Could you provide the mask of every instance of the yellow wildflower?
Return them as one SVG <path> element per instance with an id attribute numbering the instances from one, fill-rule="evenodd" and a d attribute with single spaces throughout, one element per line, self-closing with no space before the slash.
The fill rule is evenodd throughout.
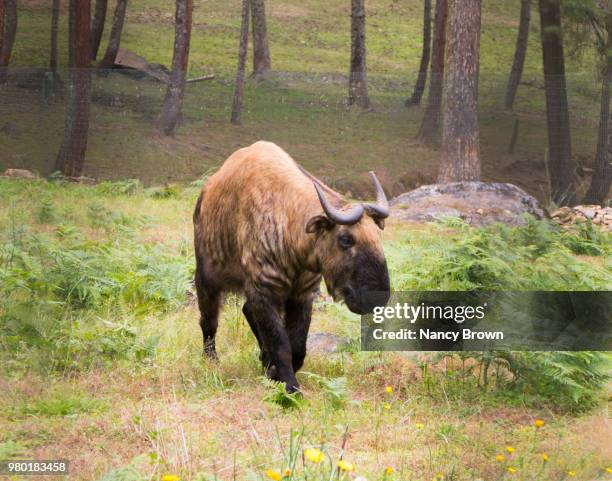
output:
<path id="1" fill-rule="evenodd" d="M 544 426 L 545 424 L 544 420 L 540 419 L 536 419 L 534 422 L 534 424 L 536 428 L 540 428 Z"/>
<path id="2" fill-rule="evenodd" d="M 516 472 L 516 468 L 512 467 L 508 467 L 507 470 L 510 474 L 511 472 L 511 474 Z"/>
<path id="3" fill-rule="evenodd" d="M 279 471 L 271 469 L 270 469 L 266 471 L 266 475 L 271 479 L 274 481 L 279 481 L 283 478 L 282 477 Z"/>
<path id="4" fill-rule="evenodd" d="M 176 475 L 169 474 L 165 474 L 167 475 L 162 476 L 162 481 L 180 481 L 180 477 Z"/>
<path id="5" fill-rule="evenodd" d="M 388 466 L 385 471 L 386 474 L 388 475 L 392 475 L 394 471 L 393 467 L 389 466 Z"/>
<path id="6" fill-rule="evenodd" d="M 515 448 L 509 445 L 507 446 L 506 447 L 506 451 L 511 454 L 515 452 Z"/>
<path id="7" fill-rule="evenodd" d="M 289 477 L 291 475 L 292 471 L 292 469 L 288 467 L 284 469 L 283 474 L 284 477 Z"/>
<path id="8" fill-rule="evenodd" d="M 569 470 L 568 472 L 567 470 L 567 475 L 570 477 L 575 477 L 577 473 L 573 470 Z"/>
<path id="9" fill-rule="evenodd" d="M 435 480 L 439 481 L 443 481 L 444 477 L 443 473 L 437 473 L 435 479 Z"/>
<path id="10" fill-rule="evenodd" d="M 415 423 L 415 427 L 418 429 L 420 429 L 424 428 L 424 424 L 422 423 Z"/>
<path id="11" fill-rule="evenodd" d="M 390 404 L 388 403 L 384 403 L 384 409 L 389 410 L 390 408 Z"/>
<path id="12" fill-rule="evenodd" d="M 502 454 L 498 454 L 495 458 L 499 463 L 503 462 L 505 458 L 504 457 Z"/>
<path id="13" fill-rule="evenodd" d="M 317 464 L 324 460 L 325 459 L 325 455 L 319 449 L 313 448 L 309 448 L 304 451 L 304 456 L 310 461 Z"/>
<path id="14" fill-rule="evenodd" d="M 612 467 L 607 467 L 606 470 L 606 472 L 611 473 L 612 473 Z"/>
<path id="15" fill-rule="evenodd" d="M 346 471 L 353 471 L 355 468 L 354 464 L 351 463 L 344 460 L 340 460 L 338 463 L 338 466 L 341 470 Z"/>
<path id="16" fill-rule="evenodd" d="M 389 394 L 393 393 L 393 387 L 391 386 L 387 386 L 386 389 L 386 393 Z"/>
<path id="17" fill-rule="evenodd" d="M 545 462 L 549 460 L 549 455 L 547 453 L 543 453 L 542 456 L 542 460 Z"/>

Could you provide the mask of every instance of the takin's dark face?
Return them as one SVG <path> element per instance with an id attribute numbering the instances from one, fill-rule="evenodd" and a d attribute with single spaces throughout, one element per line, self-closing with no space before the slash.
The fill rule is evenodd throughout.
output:
<path id="1" fill-rule="evenodd" d="M 390 296 L 390 283 L 387 265 L 380 237 L 380 227 L 369 216 L 364 215 L 360 221 L 353 225 L 337 225 L 324 216 L 313 217 L 308 223 L 306 231 L 317 236 L 315 252 L 328 291 L 335 300 L 343 299 L 350 310 L 358 314 L 366 314 L 372 312 L 374 307 L 386 304 Z"/>

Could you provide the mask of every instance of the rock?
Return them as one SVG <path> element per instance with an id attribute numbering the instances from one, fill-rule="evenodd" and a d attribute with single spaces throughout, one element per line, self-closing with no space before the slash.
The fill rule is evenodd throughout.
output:
<path id="1" fill-rule="evenodd" d="M 412 191 L 400 195 L 390 201 L 391 209 L 391 216 L 404 220 L 416 222 L 426 222 L 433 221 L 446 216 L 458 217 L 472 225 L 484 225 L 498 222 L 513 225 L 520 225 L 525 224 L 525 213 L 539 219 L 543 219 L 547 217 L 546 213 L 537 200 L 513 184 L 501 183 L 467 182 L 454 182 L 446 184 L 434 184 L 422 186 Z"/>
<path id="2" fill-rule="evenodd" d="M 170 80 L 169 72 L 166 67 L 160 64 L 152 64 L 142 57 L 127 49 L 120 48 L 117 53 L 115 61 L 115 66 L 136 71 L 141 75 L 150 77 L 164 83 L 168 84 Z"/>
<path id="3" fill-rule="evenodd" d="M 18 169 L 8 168 L 1 177 L 14 178 L 33 179 L 37 179 L 36 175 L 30 171 L 25 169 Z"/>
<path id="4" fill-rule="evenodd" d="M 575 224 L 590 221 L 595 225 L 605 230 L 612 231 L 612 207 L 606 207 L 595 205 L 580 205 L 573 207 L 561 207 L 551 214 L 552 219 L 563 227 L 569 227 Z"/>
<path id="5" fill-rule="evenodd" d="M 307 352 L 322 355 L 332 354 L 340 351 L 350 343 L 349 339 L 327 333 L 317 332 L 319 333 L 309 333 L 307 341 Z"/>
<path id="6" fill-rule="evenodd" d="M 589 219 L 593 219 L 596 215 L 597 213 L 597 209 L 599 209 L 599 206 L 593 205 L 580 205 L 575 207 L 574 206 L 574 210 L 580 213 L 584 216 Z"/>

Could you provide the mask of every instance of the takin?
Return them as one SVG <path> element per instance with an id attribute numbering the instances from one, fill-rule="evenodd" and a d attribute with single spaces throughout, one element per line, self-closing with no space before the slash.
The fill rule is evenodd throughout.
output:
<path id="1" fill-rule="evenodd" d="M 387 304 L 390 293 L 389 275 L 380 237 L 389 208 L 383 189 L 374 173 L 370 172 L 377 192 L 377 203 L 349 205 L 342 197 L 299 166 L 284 150 L 270 142 L 259 141 L 232 154 L 204 186 L 197 201 L 193 217 L 196 266 L 195 278 L 205 355 L 216 360 L 215 338 L 223 292 L 242 292 L 246 298 L 243 312 L 259 344 L 262 362 L 269 377 L 285 384 L 288 393 L 300 389 L 295 374 L 303 365 L 314 297 L 318 291 L 322 277 L 334 300 L 342 299 L 352 312 L 360 314 L 371 312 L 375 306 Z"/>

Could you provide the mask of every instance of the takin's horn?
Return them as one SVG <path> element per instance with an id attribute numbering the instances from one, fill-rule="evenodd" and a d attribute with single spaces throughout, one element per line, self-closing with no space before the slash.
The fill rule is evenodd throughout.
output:
<path id="1" fill-rule="evenodd" d="M 330 205 L 327 200 L 320 185 L 316 182 L 313 182 L 314 186 L 318 195 L 321 205 L 326 215 L 337 224 L 344 225 L 351 225 L 357 223 L 364 216 L 364 207 L 359 204 L 353 206 L 351 210 L 346 212 L 335 208 Z"/>
<path id="2" fill-rule="evenodd" d="M 389 204 L 381 184 L 373 171 L 370 171 L 369 174 L 370 174 L 375 185 L 377 195 L 376 204 L 364 204 L 364 208 L 368 215 L 374 219 L 386 219 L 389 215 Z"/>

